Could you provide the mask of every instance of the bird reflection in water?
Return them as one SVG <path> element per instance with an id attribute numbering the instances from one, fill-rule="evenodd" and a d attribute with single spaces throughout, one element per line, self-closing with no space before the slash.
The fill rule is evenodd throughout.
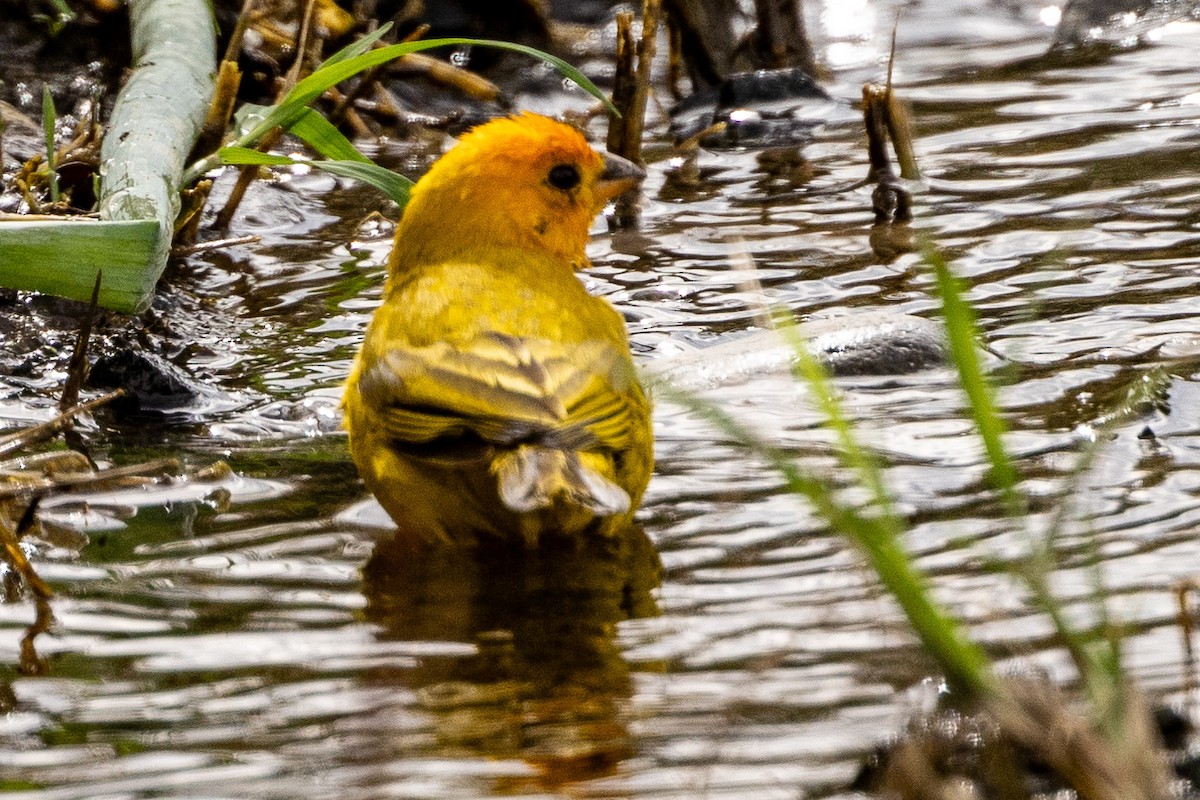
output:
<path id="1" fill-rule="evenodd" d="M 615 640 L 616 625 L 622 620 L 658 614 L 653 592 L 660 580 L 660 560 L 644 531 L 632 527 L 619 535 L 580 542 L 563 537 L 546 537 L 537 549 L 512 548 L 511 543 L 468 550 L 397 537 L 379 544 L 363 570 L 367 620 L 383 627 L 383 638 L 410 641 L 456 641 L 477 643 L 477 654 L 464 658 L 424 658 L 415 669 L 403 671 L 404 684 L 417 690 L 421 707 L 435 716 L 440 754 L 524 759 L 540 776 L 535 787 L 509 786 L 505 789 L 546 788 L 612 774 L 617 764 L 632 754 L 622 709 L 630 693 L 630 673 Z"/>

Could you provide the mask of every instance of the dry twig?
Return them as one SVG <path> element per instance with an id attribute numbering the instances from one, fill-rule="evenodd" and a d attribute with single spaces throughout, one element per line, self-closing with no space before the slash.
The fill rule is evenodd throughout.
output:
<path id="1" fill-rule="evenodd" d="M 611 118 L 607 142 L 609 151 L 639 165 L 644 164 L 641 147 L 645 121 L 645 114 L 650 88 L 651 67 L 655 54 L 658 28 L 661 15 L 661 0 L 645 0 L 642 13 L 642 34 L 636 49 L 637 60 L 635 68 L 631 15 L 623 14 L 618 17 L 617 72 L 612 100 L 622 115 L 618 118 Z M 619 229 L 636 226 L 639 212 L 638 203 L 640 190 L 634 189 L 617 199 L 614 222 Z"/>
<path id="2" fill-rule="evenodd" d="M 67 429 L 75 417 L 83 413 L 89 413 L 125 395 L 124 390 L 119 389 L 112 392 L 77 405 L 64 411 L 51 420 L 0 438 L 0 458 L 9 456 L 21 450 L 47 440 Z"/>

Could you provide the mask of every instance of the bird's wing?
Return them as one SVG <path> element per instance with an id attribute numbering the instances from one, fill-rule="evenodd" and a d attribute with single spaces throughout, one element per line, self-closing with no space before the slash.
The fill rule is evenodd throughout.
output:
<path id="1" fill-rule="evenodd" d="M 509 446 L 528 442 L 566 449 L 584 449 L 598 445 L 620 450 L 630 442 L 634 399 L 641 397 L 628 356 L 602 339 L 573 345 L 487 333 L 461 345 L 442 342 L 420 347 L 393 347 L 363 375 L 360 386 L 362 398 L 376 409 L 387 436 L 397 443 L 426 444 L 439 440 L 472 437 L 488 445 Z"/>

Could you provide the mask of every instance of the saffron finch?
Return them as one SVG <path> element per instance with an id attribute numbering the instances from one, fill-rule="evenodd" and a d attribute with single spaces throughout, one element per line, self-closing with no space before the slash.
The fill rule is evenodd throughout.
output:
<path id="1" fill-rule="evenodd" d="M 614 537 L 629 524 L 649 480 L 653 458 L 649 402 L 635 375 L 623 319 L 609 303 L 588 293 L 575 271 L 589 266 L 584 250 L 591 222 L 609 200 L 636 185 L 644 173 L 628 161 L 593 151 L 579 131 L 545 117 L 528 113 L 488 122 L 470 131 L 417 182 L 397 228 L 382 305 L 374 315 L 348 381 L 344 404 L 351 454 L 367 486 L 406 535 L 464 543 L 497 536 L 535 546 L 543 535 Z"/>

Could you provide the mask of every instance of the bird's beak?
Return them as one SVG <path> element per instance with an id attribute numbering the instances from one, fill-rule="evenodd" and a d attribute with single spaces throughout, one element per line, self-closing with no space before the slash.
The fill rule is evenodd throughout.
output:
<path id="1" fill-rule="evenodd" d="M 608 153 L 602 153 L 604 164 L 604 171 L 600 174 L 595 193 L 599 205 L 603 204 L 636 186 L 646 175 L 645 171 L 635 164 L 621 157 Z"/>

